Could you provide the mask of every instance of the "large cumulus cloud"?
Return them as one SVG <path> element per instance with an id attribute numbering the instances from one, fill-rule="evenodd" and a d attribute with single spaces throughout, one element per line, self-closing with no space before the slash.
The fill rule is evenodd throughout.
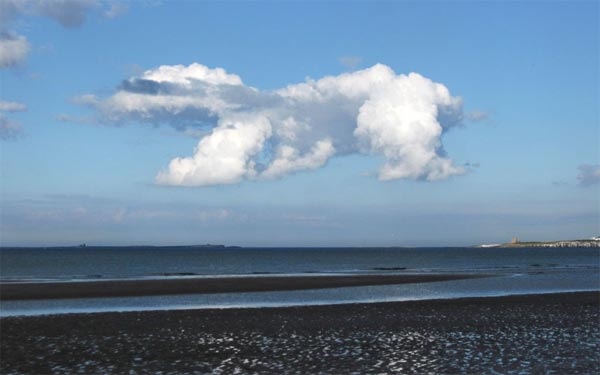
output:
<path id="1" fill-rule="evenodd" d="M 390 67 L 380 64 L 363 70 L 290 85 L 279 90 L 263 91 L 245 85 L 240 77 L 219 68 L 213 69 L 195 63 L 190 65 L 162 66 L 123 81 L 113 95 L 103 98 L 92 95 L 83 95 L 77 100 L 96 109 L 101 121 L 113 123 L 135 122 L 167 123 L 180 130 L 199 129 L 205 131 L 192 155 L 173 159 L 165 170 L 157 174 L 156 182 L 166 185 L 195 186 L 236 183 L 243 180 L 281 177 L 294 172 L 322 167 L 333 156 L 359 152 L 381 156 L 384 161 L 378 172 L 379 180 L 410 179 L 438 180 L 464 173 L 464 169 L 447 157 L 442 144 L 442 134 L 462 122 L 463 115 L 461 98 L 452 96 L 446 87 L 416 73 L 396 74 Z"/>

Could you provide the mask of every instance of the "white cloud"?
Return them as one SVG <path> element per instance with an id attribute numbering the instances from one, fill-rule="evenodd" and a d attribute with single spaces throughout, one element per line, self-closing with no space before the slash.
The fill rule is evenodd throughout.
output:
<path id="1" fill-rule="evenodd" d="M 173 159 L 167 169 L 158 174 L 157 183 L 166 185 L 195 186 L 236 183 L 246 179 L 273 178 L 303 170 L 315 169 L 325 165 L 332 156 L 359 152 L 380 155 L 385 161 L 378 174 L 380 181 L 404 178 L 438 180 L 465 173 L 465 169 L 447 157 L 442 144 L 442 134 L 463 121 L 462 98 L 452 96 L 446 87 L 416 73 L 398 75 L 389 67 L 379 64 L 367 69 L 291 85 L 275 91 L 263 91 L 244 85 L 240 77 L 220 68 L 214 69 L 196 63 L 189 66 L 162 66 L 123 81 L 115 93 L 106 99 L 84 94 L 77 101 L 94 108 L 102 122 L 117 123 L 132 121 L 170 124 L 179 130 L 208 129 L 208 133 L 200 139 L 193 156 Z"/>
<path id="2" fill-rule="evenodd" d="M 182 65 L 168 66 L 161 66 L 157 69 L 147 71 L 143 74 L 142 78 L 150 81 L 162 83 L 171 83 L 180 84 L 189 87 L 196 81 L 203 82 L 210 85 L 226 84 L 233 85 L 242 85 L 242 81 L 240 77 L 236 75 L 227 73 L 224 69 L 220 68 L 211 69 L 203 65 L 196 63 L 186 66 Z"/>
<path id="3" fill-rule="evenodd" d="M 335 153 L 335 149 L 332 144 L 331 140 L 327 139 L 317 142 L 308 153 L 304 155 L 300 155 L 298 149 L 288 145 L 279 145 L 276 156 L 266 170 L 262 174 L 263 177 L 278 177 L 296 171 L 308 169 L 315 169 L 324 165 L 331 156 Z"/>
<path id="4" fill-rule="evenodd" d="M 186 186 L 199 186 L 219 184 L 229 184 L 241 181 L 244 177 L 249 178 L 256 176 L 255 163 L 252 159 L 263 147 L 264 142 L 271 134 L 271 123 L 263 117 L 241 117 L 236 119 L 232 118 L 224 118 L 211 134 L 203 137 L 197 146 L 194 157 L 178 158 L 172 160 L 167 171 L 159 173 L 156 180 L 160 184 Z"/>
<path id="5" fill-rule="evenodd" d="M 440 122 L 439 115 L 441 111 L 448 111 L 460 115 L 461 100 L 451 96 L 445 87 L 415 73 L 405 76 L 396 77 L 372 93 L 369 99 L 360 107 L 354 134 L 362 141 L 368 144 L 368 149 L 384 155 L 387 161 L 380 170 L 379 177 L 382 181 L 403 178 L 425 178 L 429 180 L 444 179 L 451 175 L 464 173 L 463 167 L 452 165 L 452 161 L 441 156 L 441 137 L 444 125 Z"/>
<path id="6" fill-rule="evenodd" d="M 27 106 L 25 104 L 14 102 L 0 100 L 0 112 L 20 112 L 25 111 L 27 110 Z"/>
<path id="7" fill-rule="evenodd" d="M 30 50 L 30 44 L 24 36 L 13 33 L 5 32 L 0 32 L 0 68 L 6 68 L 16 66 L 24 62 Z"/>
<path id="8" fill-rule="evenodd" d="M 153 121 L 166 121 L 173 120 L 180 121 L 187 116 L 189 121 L 214 121 L 210 118 L 226 111 L 239 108 L 240 104 L 235 104 L 226 98 L 221 97 L 228 87 L 245 88 L 239 76 L 226 73 L 222 68 L 211 69 L 199 64 L 192 64 L 186 67 L 182 65 L 170 66 L 162 66 L 157 69 L 147 71 L 140 77 L 136 77 L 123 81 L 119 91 L 111 97 L 105 100 L 101 100 L 95 96 L 88 94 L 75 98 L 75 102 L 96 107 L 108 121 L 119 121 L 123 119 L 135 119 Z"/>

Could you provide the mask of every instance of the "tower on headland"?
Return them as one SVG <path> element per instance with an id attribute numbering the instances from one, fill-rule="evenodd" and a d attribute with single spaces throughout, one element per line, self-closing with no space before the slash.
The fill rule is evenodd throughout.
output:
<path id="1" fill-rule="evenodd" d="M 516 244 L 520 242 L 519 241 L 518 236 L 517 238 L 516 236 L 512 238 L 510 243 L 512 244 Z"/>

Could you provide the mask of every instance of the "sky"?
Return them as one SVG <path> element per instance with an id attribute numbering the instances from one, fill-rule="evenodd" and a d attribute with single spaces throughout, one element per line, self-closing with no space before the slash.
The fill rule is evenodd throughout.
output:
<path id="1" fill-rule="evenodd" d="M 174 245 L 214 243 L 245 246 L 458 246 L 508 242 L 514 235 L 523 240 L 577 239 L 600 235 L 600 155 L 599 86 L 600 11 L 598 1 L 467 2 L 245 2 L 65 0 L 3 0 L 0 7 L 0 246 L 110 245 Z"/>

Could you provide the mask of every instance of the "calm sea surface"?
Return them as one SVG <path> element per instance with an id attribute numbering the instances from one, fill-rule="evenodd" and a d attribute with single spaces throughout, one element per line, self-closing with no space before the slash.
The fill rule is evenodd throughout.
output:
<path id="1" fill-rule="evenodd" d="M 158 248 L 148 247 L 118 248 L 88 247 L 86 248 L 16 249 L 6 248 L 0 249 L 0 281 L 5 282 L 64 281 L 193 277 L 212 277 L 220 275 L 251 275 L 255 277 L 272 274 L 367 273 L 492 273 L 498 275 L 490 278 L 430 283 L 298 291 L 112 298 L 23 301 L 8 301 L 0 303 L 0 316 L 76 312 L 228 307 L 251 307 L 410 300 L 422 299 L 589 290 L 600 290 L 600 249 L 582 248 L 481 249 L 471 248 L 245 248 Z"/>

